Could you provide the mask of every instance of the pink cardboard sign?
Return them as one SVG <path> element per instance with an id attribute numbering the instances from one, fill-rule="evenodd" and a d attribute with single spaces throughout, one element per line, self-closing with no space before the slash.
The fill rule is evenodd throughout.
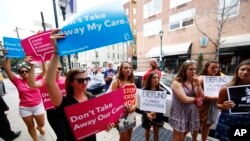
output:
<path id="1" fill-rule="evenodd" d="M 40 88 L 40 91 L 43 103 L 45 110 L 47 110 L 55 108 L 54 104 L 52 103 L 47 91 L 46 86 L 45 88 L 45 84 L 44 86 Z M 58 84 L 60 91 L 61 89 L 61 93 L 64 97 L 66 95 L 65 84 L 64 86 L 65 82 L 64 84 L 64 79 L 61 80 L 56 81 L 57 85 Z"/>
<path id="2" fill-rule="evenodd" d="M 123 90 L 124 96 L 124 105 L 128 105 L 130 106 L 135 104 L 136 93 L 136 89 L 137 90 L 135 85 L 133 84 L 128 84 L 126 85 L 125 85 Z"/>
<path id="3" fill-rule="evenodd" d="M 117 122 L 118 120 L 122 115 L 124 111 L 123 104 L 124 104 L 123 93 L 123 88 L 119 89 L 95 98 L 82 103 L 76 104 L 69 106 L 64 109 L 68 119 L 68 121 L 74 134 L 76 139 L 79 140 L 83 139 L 89 136 L 97 133 L 101 131 L 106 129 L 108 124 Z"/>
<path id="4" fill-rule="evenodd" d="M 21 40 L 21 44 L 23 48 L 26 55 L 27 56 L 32 56 L 32 62 L 43 62 L 49 60 L 50 60 L 51 57 L 53 52 L 53 47 L 50 39 L 51 29 L 50 31 L 46 31 L 29 37 L 25 39 Z"/>

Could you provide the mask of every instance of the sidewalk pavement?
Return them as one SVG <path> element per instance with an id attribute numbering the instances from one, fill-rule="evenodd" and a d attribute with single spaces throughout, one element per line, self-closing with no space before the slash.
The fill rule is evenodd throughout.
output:
<path id="1" fill-rule="evenodd" d="M 12 131 L 16 131 L 18 130 L 22 131 L 21 135 L 14 141 L 18 141 L 33 141 L 32 140 L 29 134 L 26 126 L 19 115 L 18 106 L 19 102 L 18 93 L 15 87 L 9 80 L 10 79 L 4 79 L 4 81 L 7 93 L 3 98 L 10 108 L 9 112 L 8 110 L 7 112 L 7 116 L 10 122 Z M 108 132 L 104 131 L 97 133 L 97 141 L 119 141 L 119 135 L 118 131 L 114 128 L 109 131 Z M 141 116 L 142 115 L 138 114 L 136 116 L 137 124 L 135 128 L 134 129 L 132 137 L 132 141 L 145 141 L 144 134 L 144 130 L 141 126 Z M 38 132 L 37 132 L 39 140 L 40 141 L 56 141 L 56 136 L 54 132 L 50 126 L 46 118 L 45 125 L 46 131 L 45 135 L 42 135 Z M 166 123 L 164 123 L 164 128 L 161 128 L 160 133 L 160 137 L 159 141 L 170 141 L 172 138 L 172 128 Z M 186 141 L 191 141 L 190 134 L 189 132 L 187 139 L 186 137 Z M 210 141 L 214 141 L 216 139 L 210 138 L 209 139 Z M 151 138 L 149 139 L 153 141 L 153 137 L 151 133 Z M 198 136 L 198 139 L 200 139 L 200 136 Z M 0 137 L 0 141 L 4 141 L 1 139 Z"/>

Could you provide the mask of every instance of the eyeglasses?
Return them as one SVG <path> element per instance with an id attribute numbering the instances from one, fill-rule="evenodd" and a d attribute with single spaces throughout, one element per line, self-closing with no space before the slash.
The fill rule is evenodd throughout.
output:
<path id="1" fill-rule="evenodd" d="M 87 78 L 78 78 L 74 80 L 78 80 L 76 81 L 81 84 L 85 82 L 89 82 L 91 78 L 89 77 L 85 77 Z"/>
<path id="2" fill-rule="evenodd" d="M 132 69 L 132 67 L 123 67 L 123 69 Z"/>
<path id="3" fill-rule="evenodd" d="M 28 73 L 30 71 L 26 70 L 20 70 L 19 73 L 20 74 Z"/>
<path id="4" fill-rule="evenodd" d="M 197 70 L 197 68 L 189 68 L 186 70 L 192 71 Z"/>
<path id="5" fill-rule="evenodd" d="M 58 71 L 62 71 L 62 68 L 58 67 Z"/>

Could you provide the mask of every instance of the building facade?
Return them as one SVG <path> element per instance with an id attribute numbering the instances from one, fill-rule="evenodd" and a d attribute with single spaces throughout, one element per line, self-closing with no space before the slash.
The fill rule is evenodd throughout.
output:
<path id="1" fill-rule="evenodd" d="M 235 66 L 241 61 L 245 59 L 250 58 L 248 54 L 250 53 L 250 18 L 248 14 L 250 11 L 250 1 L 242 0 L 164 0 L 141 0 L 137 2 L 137 47 L 138 69 L 142 71 L 148 69 L 148 59 L 154 57 L 160 60 L 160 56 L 162 53 L 162 62 L 164 70 L 168 70 L 170 72 L 177 72 L 181 64 L 188 59 L 198 60 L 199 55 L 203 55 L 203 63 L 209 60 L 214 60 L 218 51 L 221 69 L 226 73 L 232 73 Z M 220 26 L 220 22 L 224 17 L 228 18 L 221 28 Z M 163 31 L 162 40 L 158 32 Z M 221 13 L 226 12 L 223 16 L 217 13 Z M 218 48 L 217 49 L 214 43 L 218 43 Z"/>

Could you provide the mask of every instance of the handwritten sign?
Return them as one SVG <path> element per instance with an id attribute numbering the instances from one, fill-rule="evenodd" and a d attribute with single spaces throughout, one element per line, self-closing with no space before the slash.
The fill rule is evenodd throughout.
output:
<path id="1" fill-rule="evenodd" d="M 146 111 L 150 111 L 160 113 L 166 113 L 166 105 L 167 97 L 165 91 L 156 91 L 144 90 L 140 90 L 139 93 L 140 98 L 139 99 L 140 106 L 140 110 Z"/>
<path id="2" fill-rule="evenodd" d="M 123 95 L 123 90 L 122 88 L 117 90 L 101 96 L 95 98 L 82 103 L 72 105 L 72 106 L 65 107 L 65 111 L 72 130 L 74 134 L 76 139 L 79 140 L 85 138 L 98 132 L 106 129 L 108 124 L 117 122 L 118 120 L 122 115 L 124 111 L 123 106 L 124 102 Z"/>
<path id="3" fill-rule="evenodd" d="M 13 58 L 24 58 L 25 54 L 22 47 L 20 43 L 20 39 L 5 37 L 3 37 L 4 45 L 5 49 L 7 50 L 7 54 L 6 57 Z"/>
<path id="4" fill-rule="evenodd" d="M 130 29 L 129 22 L 125 13 L 122 5 L 120 1 L 114 0 L 95 7 L 83 9 L 83 11 L 79 12 L 65 21 L 65 24 L 61 27 L 62 31 L 61 32 L 66 34 L 66 38 L 58 40 L 58 50 L 60 56 L 77 53 L 113 44 L 133 40 L 133 37 Z M 95 1 L 98 2 L 100 1 Z"/>
<path id="5" fill-rule="evenodd" d="M 136 95 L 136 90 L 137 90 L 135 85 L 133 84 L 126 84 L 123 89 L 124 97 L 124 105 L 128 105 L 131 106 L 135 105 Z"/>
<path id="6" fill-rule="evenodd" d="M 231 78 L 232 77 L 224 76 L 204 76 L 203 78 L 204 94 L 207 96 L 218 96 L 220 88 L 224 85 L 230 82 Z"/>
<path id="7" fill-rule="evenodd" d="M 240 86 L 236 86 L 228 87 L 227 90 L 229 100 L 233 101 L 236 104 L 234 108 L 229 109 L 230 114 L 249 114 L 250 110 L 250 85 L 242 85 Z"/>
<path id="8" fill-rule="evenodd" d="M 50 38 L 51 30 L 49 31 L 43 32 L 29 37 L 25 39 L 21 40 L 21 43 L 26 54 L 27 55 L 32 56 L 32 62 L 44 62 L 50 59 L 54 50 L 54 48 L 51 42 Z"/>

